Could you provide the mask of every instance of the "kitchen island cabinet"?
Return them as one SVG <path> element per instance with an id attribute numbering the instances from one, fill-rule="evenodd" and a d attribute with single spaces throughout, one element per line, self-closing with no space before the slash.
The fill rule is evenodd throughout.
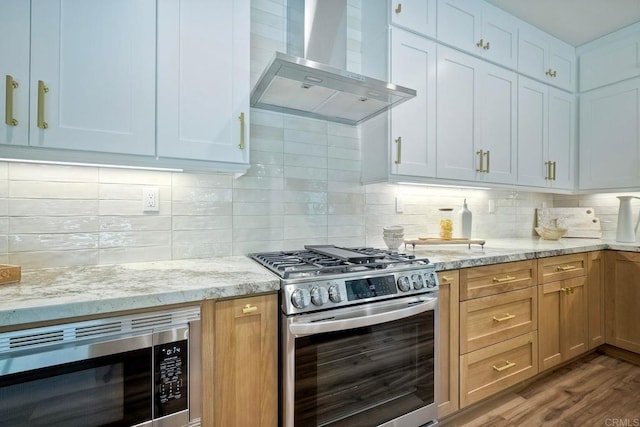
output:
<path id="1" fill-rule="evenodd" d="M 225 300 L 215 300 L 207 301 L 202 305 L 203 361 L 203 426 L 214 427 L 244 427 L 249 426 L 276 427 L 278 422 L 277 333 L 278 306 L 276 293 Z"/>
<path id="2" fill-rule="evenodd" d="M 639 307 L 640 295 L 640 254 L 620 251 L 611 251 L 606 253 L 605 270 L 605 276 L 607 280 L 605 291 L 606 333 L 606 343 L 635 353 L 640 353 L 640 311 Z"/>
<path id="3" fill-rule="evenodd" d="M 436 402 L 438 406 L 437 415 L 439 419 L 457 411 L 459 407 L 459 365 L 458 361 L 459 343 L 459 270 L 438 272 L 439 287 L 438 300 L 438 328 L 437 332 L 438 346 L 436 373 L 438 373 L 436 380 Z"/>
<path id="4" fill-rule="evenodd" d="M 538 260 L 540 284 L 538 288 L 539 312 L 538 334 L 539 338 L 539 359 L 540 371 L 548 369 L 583 353 L 588 350 L 588 324 L 587 267 L 587 254 L 576 254 L 545 258 Z"/>
<path id="5" fill-rule="evenodd" d="M 159 0 L 158 5 L 157 121 L 157 156 L 164 158 L 172 158 L 245 165 L 249 164 L 250 31 L 250 0 L 227 2 L 205 2 L 197 0 Z"/>
<path id="6" fill-rule="evenodd" d="M 587 265 L 587 284 L 588 310 L 588 348 L 591 350 L 605 343 L 605 282 L 604 278 L 605 270 L 605 251 L 588 252 Z"/>

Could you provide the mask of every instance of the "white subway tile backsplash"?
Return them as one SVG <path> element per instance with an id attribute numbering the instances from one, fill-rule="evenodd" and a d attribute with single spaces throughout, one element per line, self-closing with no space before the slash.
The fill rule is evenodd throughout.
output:
<path id="1" fill-rule="evenodd" d="M 232 215 L 220 216 L 211 216 L 207 215 L 199 216 L 175 216 L 174 214 L 171 229 L 176 230 L 196 230 L 219 229 L 230 229 L 232 226 Z"/>
<path id="2" fill-rule="evenodd" d="M 231 202 L 208 202 L 204 201 L 200 202 L 199 201 L 191 202 L 182 202 L 174 201 L 172 204 L 172 215 L 176 216 L 183 215 L 209 215 L 214 216 L 233 215 L 233 206 Z"/>
<path id="3" fill-rule="evenodd" d="M 327 180 L 328 174 L 327 169 L 325 168 L 304 167 L 300 166 L 288 165 L 285 164 L 284 169 L 284 177 L 287 178 L 308 179 L 311 180 Z"/>
<path id="4" fill-rule="evenodd" d="M 172 187 L 198 187 L 211 188 L 226 189 L 230 188 L 233 182 L 233 177 L 228 174 L 210 173 L 212 174 L 198 173 L 172 173 Z"/>
<path id="5" fill-rule="evenodd" d="M 282 192 L 277 190 L 271 191 L 272 190 L 253 189 L 249 189 L 237 188 L 233 190 L 233 202 L 250 202 L 273 203 L 280 203 L 282 200 Z"/>
<path id="6" fill-rule="evenodd" d="M 9 167 L 9 163 L 0 161 L 0 180 L 8 180 L 9 176 L 8 173 Z"/>
<path id="7" fill-rule="evenodd" d="M 16 265 L 20 265 L 23 269 L 35 269 L 45 267 L 67 267 L 72 266 L 95 265 L 99 263 L 99 252 L 96 248 L 89 250 L 76 250 L 54 251 L 20 252 L 10 252 L 8 255 L 8 263 Z"/>
<path id="8" fill-rule="evenodd" d="M 9 197 L 9 181 L 0 179 L 0 198 L 4 198 Z"/>
<path id="9" fill-rule="evenodd" d="M 172 224 L 172 217 L 174 222 L 176 217 L 176 216 L 171 217 L 167 215 L 160 216 L 160 215 L 153 216 L 149 215 L 145 216 L 129 216 L 119 215 L 115 216 L 99 216 L 99 231 L 106 231 L 116 232 L 121 231 L 143 231 L 166 230 L 171 230 Z"/>
<path id="10" fill-rule="evenodd" d="M 195 187 L 174 187 L 172 193 L 172 201 L 211 202 L 232 202 L 232 188 L 217 188 Z"/>
<path id="11" fill-rule="evenodd" d="M 60 216 L 56 217 L 44 216 L 18 217 L 9 217 L 7 222 L 8 224 L 8 232 L 18 235 L 23 234 L 71 233 L 85 233 L 98 232 L 100 228 L 99 220 L 97 216 Z"/>
<path id="12" fill-rule="evenodd" d="M 155 231 L 131 231 L 117 232 L 107 231 L 101 232 L 99 238 L 100 248 L 125 247 L 137 247 L 160 246 L 167 246 L 171 244 L 172 236 L 171 231 L 153 230 Z"/>
<path id="13" fill-rule="evenodd" d="M 328 205 L 325 203 L 311 203 L 308 202 L 304 203 L 287 203 L 283 204 L 283 213 L 286 215 L 326 215 L 328 212 Z"/>
<path id="14" fill-rule="evenodd" d="M 94 199 L 98 198 L 98 183 L 56 182 L 30 181 L 13 180 L 9 184 L 9 197 L 14 198 L 60 199 Z"/>
<path id="15" fill-rule="evenodd" d="M 9 166 L 8 178 L 12 180 L 21 181 L 60 182 L 79 182 L 84 183 L 97 182 L 99 175 L 98 169 L 94 167 L 70 166 L 41 164 L 19 163 L 10 163 Z"/>
<path id="16" fill-rule="evenodd" d="M 73 233 L 65 234 L 59 233 L 57 234 L 14 234 L 10 235 L 8 240 L 9 246 L 9 252 L 20 252 L 53 251 L 77 250 L 98 248 L 98 233 Z"/>
<path id="17" fill-rule="evenodd" d="M 326 163 L 327 152 L 328 148 L 324 145 L 319 145 L 297 142 L 290 140 L 286 140 L 284 143 L 284 154 L 294 154 L 308 156 L 313 157 L 315 161 L 317 157 L 321 157 L 325 158 Z"/>
<path id="18" fill-rule="evenodd" d="M 302 168 L 307 168 L 322 169 L 326 170 L 328 160 L 326 156 L 320 156 L 296 154 L 288 154 L 284 154 L 285 175 L 286 177 L 287 170 L 287 166 L 292 166 Z"/>
<path id="19" fill-rule="evenodd" d="M 150 186 L 171 186 L 172 173 L 163 171 L 138 170 L 130 169 L 106 168 L 99 168 L 99 181 L 102 183 L 139 184 Z"/>
<path id="20" fill-rule="evenodd" d="M 237 216 L 233 218 L 233 227 L 234 231 L 243 229 L 282 228 L 284 224 L 284 216 L 280 215 L 245 215 L 241 216 Z"/>
<path id="21" fill-rule="evenodd" d="M 234 217 L 238 215 L 244 216 L 245 215 L 282 215 L 284 211 L 283 210 L 283 203 L 238 203 L 233 203 L 233 213 Z"/>
<path id="22" fill-rule="evenodd" d="M 102 215 L 112 216 L 117 215 L 127 215 L 125 216 L 140 215 L 151 217 L 165 215 L 170 215 L 171 213 L 172 204 L 170 200 L 164 200 L 160 199 L 159 204 L 159 212 L 143 212 L 142 197 L 138 200 L 99 200 L 99 214 Z"/>
<path id="23" fill-rule="evenodd" d="M 89 216 L 98 215 L 99 204 L 97 200 L 68 200 L 46 199 L 15 199 L 11 198 L 8 204 L 8 216 L 40 216 L 44 215 L 51 216 Z"/>

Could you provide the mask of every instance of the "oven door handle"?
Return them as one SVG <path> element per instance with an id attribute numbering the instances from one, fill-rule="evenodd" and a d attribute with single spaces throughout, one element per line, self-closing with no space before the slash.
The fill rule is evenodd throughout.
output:
<path id="1" fill-rule="evenodd" d="M 289 324 L 289 331 L 296 336 L 305 336 L 351 329 L 370 326 L 402 319 L 406 318 L 432 310 L 434 310 L 437 304 L 437 298 L 420 298 L 419 300 L 402 308 L 373 314 L 359 315 L 344 318 L 323 320 L 312 322 L 298 322 Z"/>

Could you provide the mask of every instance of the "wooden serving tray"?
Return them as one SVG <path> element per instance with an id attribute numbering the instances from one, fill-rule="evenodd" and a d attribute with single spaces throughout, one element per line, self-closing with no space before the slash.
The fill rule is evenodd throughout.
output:
<path id="1" fill-rule="evenodd" d="M 470 247 L 472 243 L 473 244 L 479 244 L 483 248 L 486 241 L 483 239 L 472 239 L 458 238 L 446 239 L 425 237 L 421 237 L 417 239 L 408 240 L 404 240 L 405 246 L 408 244 L 412 245 L 415 250 L 415 245 L 445 245 L 462 244 L 466 244 Z"/>
<path id="2" fill-rule="evenodd" d="M 7 265 L 0 264 L 0 285 L 3 284 L 18 282 L 21 280 L 21 266 Z"/>

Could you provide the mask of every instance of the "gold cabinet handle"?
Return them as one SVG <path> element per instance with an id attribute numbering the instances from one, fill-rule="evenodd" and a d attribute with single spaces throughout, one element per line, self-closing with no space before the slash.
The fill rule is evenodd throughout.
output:
<path id="1" fill-rule="evenodd" d="M 483 150 L 480 150 L 475 153 L 478 155 L 479 155 L 479 168 L 476 169 L 476 172 L 484 172 L 483 161 L 484 163 L 484 154 Z"/>
<path id="2" fill-rule="evenodd" d="M 442 276 L 442 278 L 445 282 L 449 283 L 453 281 L 453 278 L 451 277 L 446 276 Z"/>
<path id="3" fill-rule="evenodd" d="M 476 46 L 480 48 L 484 48 L 484 43 L 483 39 L 480 39 L 479 42 L 476 43 Z"/>
<path id="4" fill-rule="evenodd" d="M 550 77 L 557 77 L 557 70 L 553 70 L 549 69 L 544 73 Z"/>
<path id="5" fill-rule="evenodd" d="M 516 317 L 516 315 L 507 313 L 502 317 L 498 318 L 494 316 L 493 315 L 493 320 L 496 322 L 501 322 L 512 319 Z"/>
<path id="6" fill-rule="evenodd" d="M 6 80 L 5 103 L 5 122 L 7 126 L 17 126 L 18 122 L 13 116 L 13 93 L 16 88 L 18 88 L 18 82 L 15 81 L 11 75 L 6 75 Z"/>
<path id="7" fill-rule="evenodd" d="M 576 269 L 576 267 L 572 265 L 567 265 L 563 266 L 559 266 L 555 269 L 558 271 L 567 271 Z"/>
<path id="8" fill-rule="evenodd" d="M 239 147 L 242 151 L 245 147 L 245 116 L 244 112 L 241 112 L 238 118 L 240 122 L 240 140 Z"/>
<path id="9" fill-rule="evenodd" d="M 551 163 L 552 162 L 548 161 L 544 163 L 547 168 L 547 171 L 545 176 L 545 180 L 551 180 Z"/>
<path id="10" fill-rule="evenodd" d="M 402 12 L 402 7 L 401 3 L 398 3 L 396 8 L 395 9 L 395 13 L 398 14 Z"/>
<path id="11" fill-rule="evenodd" d="M 556 181 L 556 163 L 557 163 L 555 160 L 553 163 L 552 161 L 552 165 L 553 171 L 552 180 Z"/>
<path id="12" fill-rule="evenodd" d="M 243 306 L 242 312 L 243 310 L 243 314 L 247 314 L 252 313 L 258 311 L 258 307 L 250 304 L 246 304 L 244 308 Z"/>
<path id="13" fill-rule="evenodd" d="M 44 118 L 45 114 L 45 95 L 49 90 L 49 89 L 42 80 L 38 80 L 38 94 L 37 117 L 37 127 L 41 129 L 47 129 L 48 125 Z"/>
<path id="14" fill-rule="evenodd" d="M 500 367 L 493 365 L 493 369 L 498 372 L 501 372 L 516 366 L 516 363 L 512 362 L 509 362 L 508 360 L 504 362 L 506 363 L 506 364 Z"/>
<path id="15" fill-rule="evenodd" d="M 401 137 L 397 137 L 399 138 L 395 139 L 396 147 L 396 157 L 395 164 L 401 164 L 401 159 L 402 143 L 402 139 Z"/>
<path id="16" fill-rule="evenodd" d="M 551 76 L 555 78 L 556 76 L 557 78 L 557 71 L 555 70 L 553 70 L 553 73 L 552 71 Z"/>
<path id="17" fill-rule="evenodd" d="M 516 277 L 511 276 L 507 275 L 506 277 L 500 278 L 495 277 L 493 278 L 493 282 L 500 283 L 511 281 L 516 279 Z"/>
<path id="18" fill-rule="evenodd" d="M 569 288 L 563 287 L 560 289 L 561 291 L 567 293 L 569 290 Z"/>
<path id="19" fill-rule="evenodd" d="M 485 172 L 488 173 L 490 173 L 490 151 L 488 150 L 485 152 L 486 156 L 486 168 Z"/>
<path id="20" fill-rule="evenodd" d="M 490 48 L 490 42 L 487 42 L 485 46 L 482 48 L 485 50 L 489 50 Z"/>

